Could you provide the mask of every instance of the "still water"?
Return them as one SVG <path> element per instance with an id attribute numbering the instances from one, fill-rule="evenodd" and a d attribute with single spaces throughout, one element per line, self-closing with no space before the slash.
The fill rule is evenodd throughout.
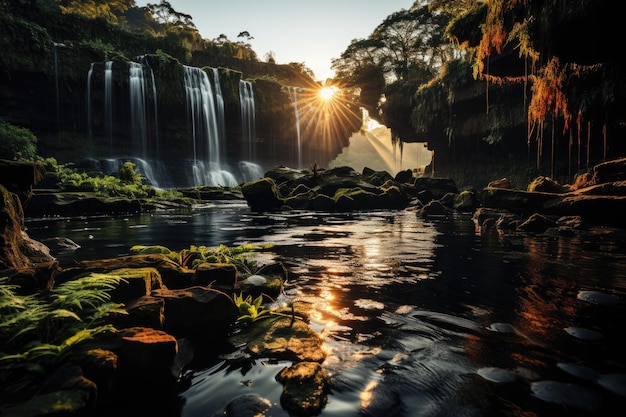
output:
<path id="1" fill-rule="evenodd" d="M 162 213 L 122 217 L 27 219 L 27 233 L 34 239 L 53 244 L 48 238 L 65 237 L 79 244 L 79 249 L 52 252 L 64 266 L 80 260 L 128 255 L 131 245 L 163 245 L 175 251 L 194 245 L 231 246 L 249 243 L 271 243 L 274 247 L 258 252 L 257 263 L 281 261 L 289 270 L 286 295 L 313 303 L 311 326 L 322 336 L 328 356 L 323 365 L 331 377 L 331 390 L 321 416 L 609 416 L 622 414 L 626 405 L 626 346 L 623 341 L 626 325 L 626 238 L 622 230 L 615 233 L 605 230 L 563 235 L 539 235 L 478 231 L 469 214 L 423 220 L 411 210 L 339 214 L 314 212 L 252 213 L 243 201 L 217 203 L 185 214 Z M 229 361 L 230 351 L 182 372 L 177 405 L 174 415 L 188 417 L 224 415 L 226 405 L 242 395 L 256 394 L 272 402 L 266 416 L 289 416 L 280 406 L 281 385 L 273 379 L 288 363 L 265 360 Z"/>

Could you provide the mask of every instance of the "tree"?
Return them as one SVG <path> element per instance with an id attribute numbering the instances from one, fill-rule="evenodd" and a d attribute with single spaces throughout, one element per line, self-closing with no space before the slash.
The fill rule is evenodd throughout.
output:
<path id="1" fill-rule="evenodd" d="M 169 2 L 165 0 L 161 0 L 160 4 L 154 4 L 148 3 L 146 7 L 150 12 L 156 21 L 167 27 L 191 28 L 196 29 L 194 24 L 190 15 L 178 12 L 173 8 Z"/>
<path id="2" fill-rule="evenodd" d="M 335 78 L 345 88 L 351 88 L 360 90 L 361 101 L 371 113 L 375 115 L 376 106 L 386 86 L 397 81 L 402 81 L 404 85 L 417 85 L 428 82 L 437 72 L 438 68 L 453 56 L 454 48 L 442 35 L 450 18 L 449 14 L 429 9 L 427 2 L 417 2 L 410 10 L 402 10 L 387 17 L 372 33 L 367 39 L 354 39 L 339 59 L 332 60 L 332 66 L 336 74 Z M 405 94 L 412 95 L 414 91 L 410 91 Z"/>
<path id="3" fill-rule="evenodd" d="M 135 6 L 135 0 L 55 0 L 59 5 L 61 12 L 65 14 L 77 14 L 91 19 L 102 18 L 110 23 L 115 25 L 120 23 L 120 19 L 128 9 Z"/>
<path id="4" fill-rule="evenodd" d="M 276 64 L 276 61 L 275 52 L 270 50 L 270 51 L 267 52 L 264 57 L 265 58 L 265 62 L 272 64 Z"/>

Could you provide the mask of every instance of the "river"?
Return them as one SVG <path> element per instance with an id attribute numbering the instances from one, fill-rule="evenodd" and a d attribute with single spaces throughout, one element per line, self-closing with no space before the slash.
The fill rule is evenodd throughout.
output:
<path id="1" fill-rule="evenodd" d="M 175 251 L 194 245 L 212 246 L 268 243 L 274 246 L 258 252 L 258 263 L 281 261 L 289 272 L 286 295 L 312 303 L 311 327 L 322 336 L 328 356 L 323 366 L 331 376 L 331 389 L 321 417 L 372 416 L 588 416 L 621 415 L 626 404 L 626 365 L 623 338 L 626 327 L 626 238 L 624 232 L 596 228 L 593 232 L 539 235 L 478 230 L 468 213 L 423 220 L 413 210 L 336 213 L 307 212 L 253 213 L 242 201 L 224 201 L 185 213 L 158 213 L 116 217 L 26 218 L 27 233 L 34 239 L 49 243 L 51 237 L 66 237 L 80 245 L 78 249 L 53 251 L 63 267 L 76 261 L 128 255 L 132 245 L 163 245 Z M 266 416 L 289 416 L 280 406 L 281 386 L 273 377 L 289 363 L 264 360 L 229 362 L 225 353 L 181 373 L 175 415 L 189 417 L 223 415 L 227 404 L 243 394 L 256 394 L 272 402 Z"/>

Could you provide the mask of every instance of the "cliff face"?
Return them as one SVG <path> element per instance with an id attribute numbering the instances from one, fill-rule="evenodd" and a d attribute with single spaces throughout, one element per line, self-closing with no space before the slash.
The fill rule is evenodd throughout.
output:
<path id="1" fill-rule="evenodd" d="M 448 27 L 449 33 L 467 52 L 470 62 L 462 60 L 447 62 L 438 78 L 425 85 L 403 89 L 388 89 L 384 122 L 403 140 L 428 141 L 430 149 L 435 150 L 435 173 L 452 177 L 460 184 L 486 185 L 490 179 L 500 175 L 510 177 L 522 186 L 537 175 L 548 175 L 563 183 L 571 183 L 578 172 L 587 171 L 595 164 L 625 155 L 626 86 L 625 67 L 610 39 L 620 38 L 621 23 L 613 5 L 606 0 L 587 0 L 579 2 L 533 1 L 519 2 L 499 0 L 488 2 L 477 2 L 471 13 L 462 14 Z M 482 73 L 473 73 L 477 67 L 474 56 L 482 56 Z M 493 33 L 498 33 L 504 41 L 499 45 Z"/>
<path id="2" fill-rule="evenodd" d="M 62 163 L 69 162 L 84 164 L 86 169 L 107 171 L 115 168 L 115 159 L 133 159 L 143 173 L 159 186 L 186 186 L 212 182 L 216 185 L 235 185 L 277 164 L 310 166 L 317 162 L 322 166 L 334 157 L 346 143 L 351 133 L 361 126 L 360 112 L 350 112 L 342 125 L 333 131 L 335 146 L 319 150 L 324 138 L 319 117 L 307 117 L 304 113 L 317 114 L 302 103 L 297 115 L 292 93 L 297 90 L 301 100 L 310 96 L 321 87 L 294 67 L 216 56 L 198 51 L 185 63 L 159 49 L 158 40 L 111 32 L 106 41 L 121 42 L 126 54 L 137 53 L 142 44 L 146 49 L 136 55 L 124 55 L 110 50 L 103 40 L 68 39 L 72 34 L 69 29 L 60 30 L 61 22 L 49 29 L 14 15 L 5 15 L 0 18 L 0 48 L 5 51 L 0 58 L 0 117 L 10 123 L 30 129 L 38 138 L 38 154 L 45 157 L 52 156 Z M 107 27 L 96 24 L 92 30 L 104 36 Z M 78 23 L 68 18 L 68 25 Z M 64 36 L 57 41 L 52 36 Z"/>

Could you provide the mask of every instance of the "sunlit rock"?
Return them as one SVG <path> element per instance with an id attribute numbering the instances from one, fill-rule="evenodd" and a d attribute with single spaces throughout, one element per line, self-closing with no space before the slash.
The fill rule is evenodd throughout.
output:
<path id="1" fill-rule="evenodd" d="M 283 384 L 283 390 L 280 400 L 283 408 L 293 415 L 304 416 L 311 416 L 319 414 L 327 402 L 327 393 L 329 389 L 329 380 L 328 375 L 318 362 L 300 362 L 284 369 L 276 376 L 276 380 Z"/>
<path id="2" fill-rule="evenodd" d="M 170 383 L 175 380 L 170 370 L 178 352 L 178 345 L 174 336 L 161 330 L 139 327 L 124 329 L 121 334 L 121 347 L 119 351 L 119 370 L 128 383 L 129 378 L 138 382 L 151 384 Z"/>

